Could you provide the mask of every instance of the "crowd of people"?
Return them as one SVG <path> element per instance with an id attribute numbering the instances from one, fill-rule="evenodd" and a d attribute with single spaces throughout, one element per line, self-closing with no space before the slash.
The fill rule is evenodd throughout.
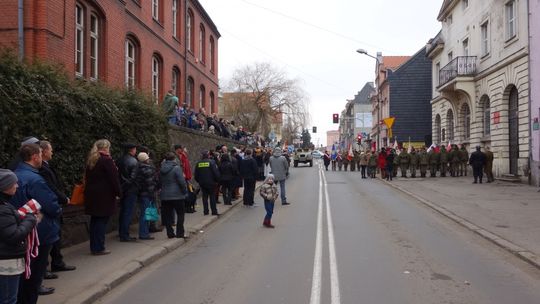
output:
<path id="1" fill-rule="evenodd" d="M 174 95 L 172 90 L 169 90 L 164 99 L 162 104 L 164 112 L 166 113 L 169 124 L 185 127 L 207 133 L 231 139 L 245 143 L 250 146 L 265 146 L 265 141 L 263 137 L 255 132 L 251 132 L 242 126 L 236 126 L 235 121 L 228 121 L 227 119 L 219 118 L 217 113 L 207 114 L 205 108 L 201 108 L 197 111 L 191 107 L 186 103 L 180 105 L 178 97 Z"/>
<path id="2" fill-rule="evenodd" d="M 375 178 L 378 172 L 381 178 L 391 181 L 400 171 L 401 177 L 407 178 L 426 177 L 436 177 L 438 172 L 440 177 L 452 176 L 450 177 L 467 176 L 469 164 L 473 170 L 474 183 L 482 183 L 484 172 L 487 178 L 487 183 L 493 182 L 494 178 L 492 170 L 494 157 L 488 146 L 483 153 L 478 145 L 476 151 L 470 154 L 464 145 L 453 144 L 448 146 L 440 145 L 434 145 L 417 149 L 410 147 L 409 149 L 384 147 L 377 151 L 345 151 L 333 150 L 330 154 L 327 150 L 323 157 L 326 171 L 331 164 L 331 171 L 361 171 L 361 178 Z"/>
<path id="3" fill-rule="evenodd" d="M 186 146 L 178 145 L 159 159 L 146 147 L 128 143 L 123 144 L 124 154 L 115 161 L 110 153 L 111 143 L 104 138 L 94 143 L 87 157 L 83 177 L 85 213 L 89 216 L 89 248 L 92 256 L 108 255 L 105 236 L 111 217 L 118 216 L 118 234 L 120 242 L 148 241 L 155 238 L 151 235 L 164 229 L 168 238 L 186 238 L 184 227 L 185 213 L 194 212 L 198 194 L 201 192 L 203 215 L 219 216 L 218 201 L 221 192 L 224 205 L 231 205 L 233 199 L 239 199 L 239 189 L 243 187 L 243 206 L 250 207 L 255 206 L 255 190 L 257 181 L 264 181 L 259 193 L 263 200 L 266 212 L 263 222 L 263 227 L 274 228 L 271 222 L 275 200 L 280 196 L 282 205 L 287 205 L 285 182 L 289 173 L 289 160 L 280 148 L 270 149 L 259 146 L 254 149 L 243 147 L 229 149 L 225 144 L 202 152 L 200 160 L 191 168 Z M 24 138 L 19 151 L 7 169 L 0 169 L 0 291 L 0 303 L 37 303 L 38 296 L 54 293 L 54 288 L 43 286 L 43 279 L 57 279 L 59 271 L 73 271 L 77 268 L 66 264 L 60 251 L 62 215 L 63 207 L 70 203 L 59 176 L 49 163 L 53 154 L 52 143 L 33 137 Z M 138 237 L 131 236 L 129 226 L 133 219 L 136 205 L 138 205 Z M 157 219 L 152 217 L 153 211 L 161 210 L 161 227 L 157 225 Z"/>

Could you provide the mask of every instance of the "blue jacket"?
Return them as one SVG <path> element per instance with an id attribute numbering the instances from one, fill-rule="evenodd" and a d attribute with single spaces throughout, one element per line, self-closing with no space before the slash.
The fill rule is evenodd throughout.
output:
<path id="1" fill-rule="evenodd" d="M 21 207 L 31 199 L 35 199 L 41 205 L 43 217 L 42 221 L 37 225 L 39 239 L 41 245 L 51 245 L 59 239 L 60 223 L 60 217 L 62 210 L 58 202 L 58 198 L 48 185 L 37 169 L 22 161 L 17 167 L 14 173 L 18 176 L 18 187 L 17 191 L 10 202 L 17 209 Z"/>

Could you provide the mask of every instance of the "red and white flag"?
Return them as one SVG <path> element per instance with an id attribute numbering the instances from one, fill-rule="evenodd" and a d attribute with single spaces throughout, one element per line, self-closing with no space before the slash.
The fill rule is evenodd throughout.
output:
<path id="1" fill-rule="evenodd" d="M 353 145 L 349 144 L 349 148 L 347 158 L 350 162 L 352 160 L 354 155 L 353 152 L 352 146 Z"/>

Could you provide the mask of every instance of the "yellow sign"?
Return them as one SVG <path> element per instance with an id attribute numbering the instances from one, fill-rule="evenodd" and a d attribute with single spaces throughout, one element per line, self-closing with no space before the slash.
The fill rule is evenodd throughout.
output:
<path id="1" fill-rule="evenodd" d="M 385 125 L 387 126 L 388 130 L 388 138 L 391 138 L 392 136 L 392 126 L 394 122 L 395 118 L 393 117 L 390 117 L 383 119 Z"/>

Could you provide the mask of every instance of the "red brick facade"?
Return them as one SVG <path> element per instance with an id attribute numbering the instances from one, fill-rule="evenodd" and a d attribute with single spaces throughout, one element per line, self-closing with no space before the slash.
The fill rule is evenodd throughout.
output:
<path id="1" fill-rule="evenodd" d="M 158 95 L 160 101 L 168 90 L 173 88 L 173 70 L 179 75 L 176 84 L 179 101 L 189 101 L 187 91 L 192 88 L 192 106 L 197 110 L 200 106 L 201 95 L 207 112 L 218 112 L 218 40 L 220 35 L 216 27 L 198 0 L 77 0 L 73 1 L 57 0 L 24 0 L 24 55 L 27 60 L 39 59 L 62 64 L 73 76 L 93 80 L 97 79 L 115 87 L 126 87 L 131 82 L 135 88 Z M 4 0 L 0 12 L 0 47 L 8 47 L 18 51 L 18 0 Z M 174 4 L 176 2 L 176 27 L 173 26 Z M 128 40 L 130 44 L 130 56 L 128 56 Z M 129 82 L 128 75 L 134 76 Z M 191 27 L 191 36 L 187 33 Z M 189 27 L 187 20 L 191 20 Z"/>

